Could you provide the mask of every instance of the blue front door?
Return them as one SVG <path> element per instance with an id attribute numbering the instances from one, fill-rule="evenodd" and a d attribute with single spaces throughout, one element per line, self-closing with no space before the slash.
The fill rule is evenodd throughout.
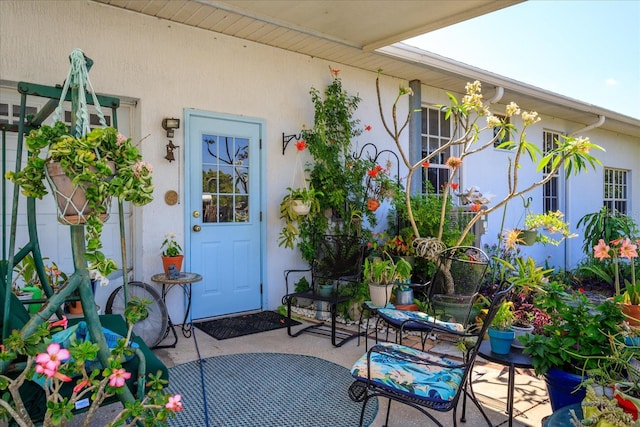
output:
<path id="1" fill-rule="evenodd" d="M 187 255 L 189 270 L 203 274 L 203 281 L 192 286 L 192 318 L 197 319 L 262 309 L 261 280 L 261 228 L 260 215 L 261 197 L 260 174 L 260 141 L 263 125 L 260 121 L 241 117 L 229 117 L 193 110 L 186 110 L 186 174 L 186 223 L 189 248 Z"/>

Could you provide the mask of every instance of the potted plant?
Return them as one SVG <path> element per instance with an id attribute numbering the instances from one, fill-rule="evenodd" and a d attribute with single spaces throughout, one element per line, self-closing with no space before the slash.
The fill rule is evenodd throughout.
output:
<path id="1" fill-rule="evenodd" d="M 563 219 L 565 214 L 559 211 L 551 211 L 544 213 L 529 213 L 525 218 L 525 230 L 521 231 L 522 241 L 527 245 L 531 245 L 536 242 L 544 244 L 551 244 L 557 246 L 566 238 L 570 238 L 578 236 L 570 232 L 568 224 Z M 553 235 L 559 235 L 558 239 Z"/>
<path id="2" fill-rule="evenodd" d="M 44 426 L 65 425 L 74 418 L 75 409 L 86 408 L 84 425 L 97 425 L 96 415 L 99 407 L 109 398 L 125 391 L 138 372 L 127 372 L 127 365 L 138 345 L 132 341 L 133 326 L 148 317 L 148 308 L 143 299 L 132 298 L 127 305 L 124 315 L 129 329 L 125 337 L 110 332 L 108 363 L 104 368 L 97 361 L 100 347 L 85 335 L 83 340 L 77 332 L 80 325 L 67 327 L 67 319 L 44 324 L 26 340 L 16 329 L 5 339 L 0 349 L 0 360 L 10 361 L 19 356 L 23 362 L 18 372 L 3 372 L 0 376 L 0 390 L 3 395 L 2 407 L 3 415 L 21 426 Z M 147 376 L 145 395 L 138 400 L 124 405 L 115 414 L 111 425 L 166 425 L 169 418 L 182 409 L 181 395 L 169 395 L 164 389 L 167 382 L 159 372 Z M 37 419 L 32 410 L 27 409 L 33 397 L 24 391 L 29 389 L 31 381 L 37 382 L 40 387 L 39 393 L 46 394 L 46 403 L 41 411 L 43 419 Z"/>
<path id="3" fill-rule="evenodd" d="M 606 395 L 598 394 L 592 386 L 589 384 L 586 388 L 585 398 L 581 401 L 582 415 L 581 419 L 576 415 L 575 411 L 571 413 L 571 425 L 575 427 L 599 426 L 602 427 L 628 427 L 640 425 L 634 423 L 634 418 L 620 407 L 617 400 Z"/>
<path id="4" fill-rule="evenodd" d="M 383 307 L 388 304 L 394 284 L 398 281 L 402 281 L 409 277 L 411 273 L 411 267 L 409 263 L 403 259 L 398 259 L 397 263 L 388 254 L 384 254 L 385 259 L 365 259 L 364 264 L 364 279 L 368 284 L 372 305 L 379 307 Z"/>
<path id="5" fill-rule="evenodd" d="M 166 275 L 169 275 L 171 266 L 173 266 L 177 272 L 181 271 L 184 257 L 182 253 L 182 249 L 175 239 L 175 234 L 171 232 L 165 235 L 165 238 L 161 246 L 163 267 Z"/>
<path id="6" fill-rule="evenodd" d="M 625 315 L 629 324 L 633 326 L 640 326 L 640 282 L 635 283 L 627 282 L 625 291 L 623 294 L 622 307 L 622 311 Z"/>
<path id="7" fill-rule="evenodd" d="M 498 354 L 508 354 L 515 335 L 514 331 L 511 327 L 514 321 L 513 302 L 504 300 L 498 309 L 488 329 L 488 333 L 492 352 Z"/>
<path id="8" fill-rule="evenodd" d="M 584 389 L 579 388 L 585 373 L 597 367 L 597 357 L 606 357 L 612 354 L 609 337 L 619 333 L 620 325 L 624 318 L 617 304 L 612 300 L 605 300 L 597 305 L 579 291 L 568 293 L 563 284 L 553 281 L 542 286 L 542 292 L 536 295 L 534 302 L 536 306 L 548 313 L 550 322 L 542 328 L 542 333 L 528 336 L 520 339 L 524 346 L 523 352 L 531 357 L 536 374 L 544 375 L 552 407 L 555 410 L 567 405 L 580 402 L 584 397 Z"/>
<path id="9" fill-rule="evenodd" d="M 320 210 L 320 205 L 318 197 L 323 196 L 322 192 L 316 191 L 312 188 L 303 187 L 294 189 L 288 186 L 288 192 L 281 201 L 280 208 L 280 218 L 284 220 L 285 224 L 280 233 L 279 240 L 279 245 L 292 249 L 296 240 L 300 233 L 299 226 L 299 222 L 308 219 L 314 215 L 318 214 Z"/>
<path id="10" fill-rule="evenodd" d="M 85 136 L 73 137 L 64 123 L 58 121 L 52 126 L 44 125 L 38 129 L 32 130 L 26 138 L 26 145 L 30 154 L 24 168 L 17 172 L 8 172 L 6 177 L 20 186 L 24 195 L 41 199 L 47 192 L 44 180 L 48 180 L 58 205 L 59 221 L 71 225 L 84 224 L 86 231 L 86 258 L 90 269 L 96 269 L 106 276 L 117 269 L 117 264 L 102 253 L 101 235 L 104 222 L 108 218 L 110 197 L 115 197 L 120 201 L 127 201 L 139 206 L 149 203 L 153 198 L 153 186 L 151 180 L 152 166 L 143 161 L 138 149 L 131 141 L 112 127 L 94 129 Z"/>
<path id="11" fill-rule="evenodd" d="M 639 334 L 624 321 L 620 333 L 607 336 L 611 350 L 609 354 L 602 356 L 592 356 L 584 357 L 592 363 L 590 369 L 585 371 L 585 379 L 581 385 L 591 387 L 600 395 L 606 395 L 614 406 L 619 406 L 621 410 L 631 415 L 632 420 L 638 420 L 638 412 L 640 408 L 640 363 L 638 359 L 640 355 L 640 347 L 626 340 L 631 336 L 635 337 Z M 591 399 L 587 390 L 587 396 L 583 401 L 583 406 Z M 576 353 L 575 357 L 582 357 Z M 590 415 L 599 415 L 595 413 Z M 584 414 L 586 418 L 588 414 Z"/>

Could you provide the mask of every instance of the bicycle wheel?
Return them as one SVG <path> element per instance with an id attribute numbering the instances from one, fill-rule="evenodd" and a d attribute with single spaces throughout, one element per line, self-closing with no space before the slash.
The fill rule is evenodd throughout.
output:
<path id="1" fill-rule="evenodd" d="M 129 298 L 135 297 L 150 300 L 151 304 L 148 307 L 149 314 L 147 318 L 135 324 L 132 331 L 143 340 L 148 347 L 152 348 L 160 343 L 166 335 L 168 324 L 168 316 L 166 306 L 159 293 L 151 286 L 145 283 L 137 281 L 133 281 L 128 283 Z M 121 286 L 112 292 L 108 299 L 105 312 L 108 314 L 124 314 L 125 308 L 124 287 Z"/>

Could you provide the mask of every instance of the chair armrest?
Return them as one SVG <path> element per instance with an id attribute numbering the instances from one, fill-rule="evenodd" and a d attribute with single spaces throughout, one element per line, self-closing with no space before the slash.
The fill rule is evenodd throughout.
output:
<path id="1" fill-rule="evenodd" d="M 286 295 L 290 293 L 289 288 L 289 275 L 293 273 L 302 273 L 311 272 L 311 271 L 310 267 L 306 269 L 292 269 L 284 270 L 285 284 L 286 289 L 285 294 Z"/>

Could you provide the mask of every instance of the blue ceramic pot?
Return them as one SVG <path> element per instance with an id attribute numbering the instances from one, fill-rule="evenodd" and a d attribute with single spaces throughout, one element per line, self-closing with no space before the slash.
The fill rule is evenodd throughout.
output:
<path id="1" fill-rule="evenodd" d="M 545 375 L 545 379 L 552 409 L 555 413 L 557 409 L 577 403 L 580 403 L 585 397 L 585 388 L 577 388 L 584 378 L 579 375 L 566 372 L 552 367 Z"/>
<path id="2" fill-rule="evenodd" d="M 508 354 L 510 350 L 515 334 L 514 330 L 503 331 L 494 329 L 490 327 L 488 330 L 489 340 L 490 338 L 491 351 L 496 354 Z"/>

